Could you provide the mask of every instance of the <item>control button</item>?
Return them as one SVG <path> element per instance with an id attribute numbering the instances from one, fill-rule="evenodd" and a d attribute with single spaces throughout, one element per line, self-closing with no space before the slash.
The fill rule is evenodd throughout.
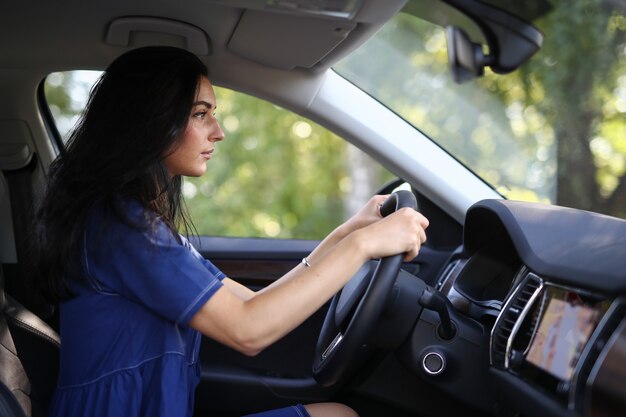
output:
<path id="1" fill-rule="evenodd" d="M 422 362 L 422 366 L 425 372 L 431 375 L 437 375 L 443 372 L 445 365 L 445 359 L 440 353 L 436 352 L 429 352 L 424 355 Z"/>

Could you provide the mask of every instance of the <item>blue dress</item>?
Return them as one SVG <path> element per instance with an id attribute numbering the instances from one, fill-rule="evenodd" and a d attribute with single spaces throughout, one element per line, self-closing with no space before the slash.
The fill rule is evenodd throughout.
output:
<path id="1" fill-rule="evenodd" d="M 199 348 L 201 338 L 198 332 L 188 327 L 190 319 L 222 285 L 223 273 L 200 255 L 183 236 L 176 237 L 163 223 L 148 212 L 135 200 L 117 200 L 118 211 L 124 213 L 122 218 L 101 204 L 94 207 L 86 224 L 82 256 L 82 271 L 85 279 L 74 282 L 71 288 L 75 296 L 61 304 L 61 369 L 51 408 L 51 417 L 152 417 L 193 416 L 194 390 L 200 380 Z M 283 416 L 308 417 L 304 406 L 299 405 L 258 414 L 258 416 Z"/>
<path id="2" fill-rule="evenodd" d="M 97 417 L 114 416 L 191 416 L 193 411 L 194 391 L 200 377 L 198 358 L 200 334 L 187 326 L 191 318 L 222 285 L 224 274 L 201 256 L 183 237 L 181 245 L 162 221 L 148 222 L 145 211 L 138 202 L 129 201 L 120 203 L 128 218 L 123 220 L 100 204 L 92 210 L 86 225 L 82 262 L 85 283 L 73 285 L 74 297 L 61 304 L 61 366 L 58 384 L 53 400 L 51 415 L 60 417 L 85 416 Z"/>

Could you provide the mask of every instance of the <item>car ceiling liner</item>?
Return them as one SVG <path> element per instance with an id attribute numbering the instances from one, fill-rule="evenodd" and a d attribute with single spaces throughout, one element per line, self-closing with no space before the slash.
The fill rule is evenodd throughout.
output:
<path id="1" fill-rule="evenodd" d="M 401 9 L 406 12 L 446 28 L 448 59 L 454 82 L 461 83 L 482 76 L 487 65 L 494 73 L 503 74 L 512 72 L 524 63 L 540 49 L 543 39 L 541 32 L 527 21 L 544 13 L 552 7 L 544 0 L 529 0 L 515 3 L 514 7 L 505 0 L 387 0 L 383 2 L 372 0 L 205 0 L 210 3 L 241 10 L 240 18 L 228 41 L 228 49 L 237 55 L 268 66 L 285 70 L 304 68 L 326 67 L 370 37 L 389 19 Z M 107 44 L 119 46 L 166 44 L 183 47 L 199 55 L 212 55 L 211 39 L 202 29 L 188 23 L 158 17 L 126 16 L 115 19 L 108 28 L 105 36 Z"/>

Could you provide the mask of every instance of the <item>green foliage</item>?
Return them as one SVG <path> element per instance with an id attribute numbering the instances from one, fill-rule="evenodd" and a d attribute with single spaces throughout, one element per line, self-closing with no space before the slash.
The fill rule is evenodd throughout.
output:
<path id="1" fill-rule="evenodd" d="M 253 236 L 317 238 L 328 232 L 342 220 L 342 195 L 338 186 L 339 181 L 345 176 L 345 144 L 330 133 L 291 113 L 257 99 L 217 87 L 218 115 L 226 134 L 226 139 L 218 145 L 204 177 L 186 179 L 187 202 L 196 226 L 201 234 L 240 236 Z"/>
<path id="2" fill-rule="evenodd" d="M 539 55 L 520 71 L 527 92 L 532 85 L 539 85 L 545 93 L 539 101 L 529 96 L 524 101 L 524 106 L 534 106 L 550 127 L 556 144 L 558 163 L 556 201 L 560 204 L 602 212 L 622 217 L 626 217 L 626 190 L 620 184 L 626 180 L 623 167 L 626 157 L 624 146 L 626 125 L 626 61 L 625 57 L 626 39 L 626 20 L 623 9 L 611 9 L 603 0 L 589 0 L 574 2 L 562 0 L 555 2 L 555 11 L 536 23 L 547 35 Z"/>

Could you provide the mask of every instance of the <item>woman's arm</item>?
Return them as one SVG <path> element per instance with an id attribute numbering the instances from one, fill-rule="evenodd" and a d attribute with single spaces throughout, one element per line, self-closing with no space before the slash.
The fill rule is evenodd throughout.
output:
<path id="1" fill-rule="evenodd" d="M 191 320 L 190 325 L 204 334 L 247 355 L 255 355 L 295 328 L 318 309 L 346 283 L 368 259 L 377 258 L 405 252 L 407 260 L 417 256 L 420 246 L 425 240 L 424 229 L 429 225 L 425 218 L 413 210 L 404 209 L 386 218 L 363 227 L 347 226 L 352 227 L 347 236 L 341 238 L 342 231 L 330 235 L 310 256 L 311 267 L 298 266 L 275 284 L 255 293 L 232 281 L 225 281 L 225 285 L 213 295 Z"/>
<path id="2" fill-rule="evenodd" d="M 345 239 L 346 243 L 340 243 L 323 258 L 309 268 L 302 266 L 297 267 L 300 271 L 292 273 L 289 279 L 278 285 L 264 289 L 248 298 L 242 297 L 240 291 L 232 289 L 232 284 L 227 284 L 215 293 L 191 320 L 190 325 L 204 334 L 247 355 L 255 355 L 293 329 L 323 305 L 343 285 L 345 280 L 336 278 L 341 275 L 352 276 L 366 259 L 359 256 L 357 249 Z M 332 274 L 323 272 L 333 270 Z"/>
<path id="3" fill-rule="evenodd" d="M 371 198 L 363 207 L 362 209 L 341 225 L 332 231 L 307 257 L 309 263 L 316 263 L 319 258 L 346 236 L 358 229 L 364 227 L 381 219 L 380 211 L 380 207 L 388 197 L 388 195 L 376 195 Z M 255 292 L 233 280 L 229 278 L 225 278 L 222 282 L 237 296 L 243 300 L 247 300 L 255 296 Z M 265 290 L 286 282 L 301 271 L 298 266 L 279 279 L 271 283 Z"/>
<path id="4" fill-rule="evenodd" d="M 376 195 L 369 200 L 358 212 L 345 222 L 330 233 L 307 257 L 308 263 L 314 264 L 328 252 L 333 247 L 351 233 L 381 219 L 380 211 L 380 207 L 388 197 L 388 195 Z M 261 291 L 283 284 L 288 281 L 294 276 L 301 272 L 300 268 L 296 267 L 279 279 L 275 281 Z"/>

